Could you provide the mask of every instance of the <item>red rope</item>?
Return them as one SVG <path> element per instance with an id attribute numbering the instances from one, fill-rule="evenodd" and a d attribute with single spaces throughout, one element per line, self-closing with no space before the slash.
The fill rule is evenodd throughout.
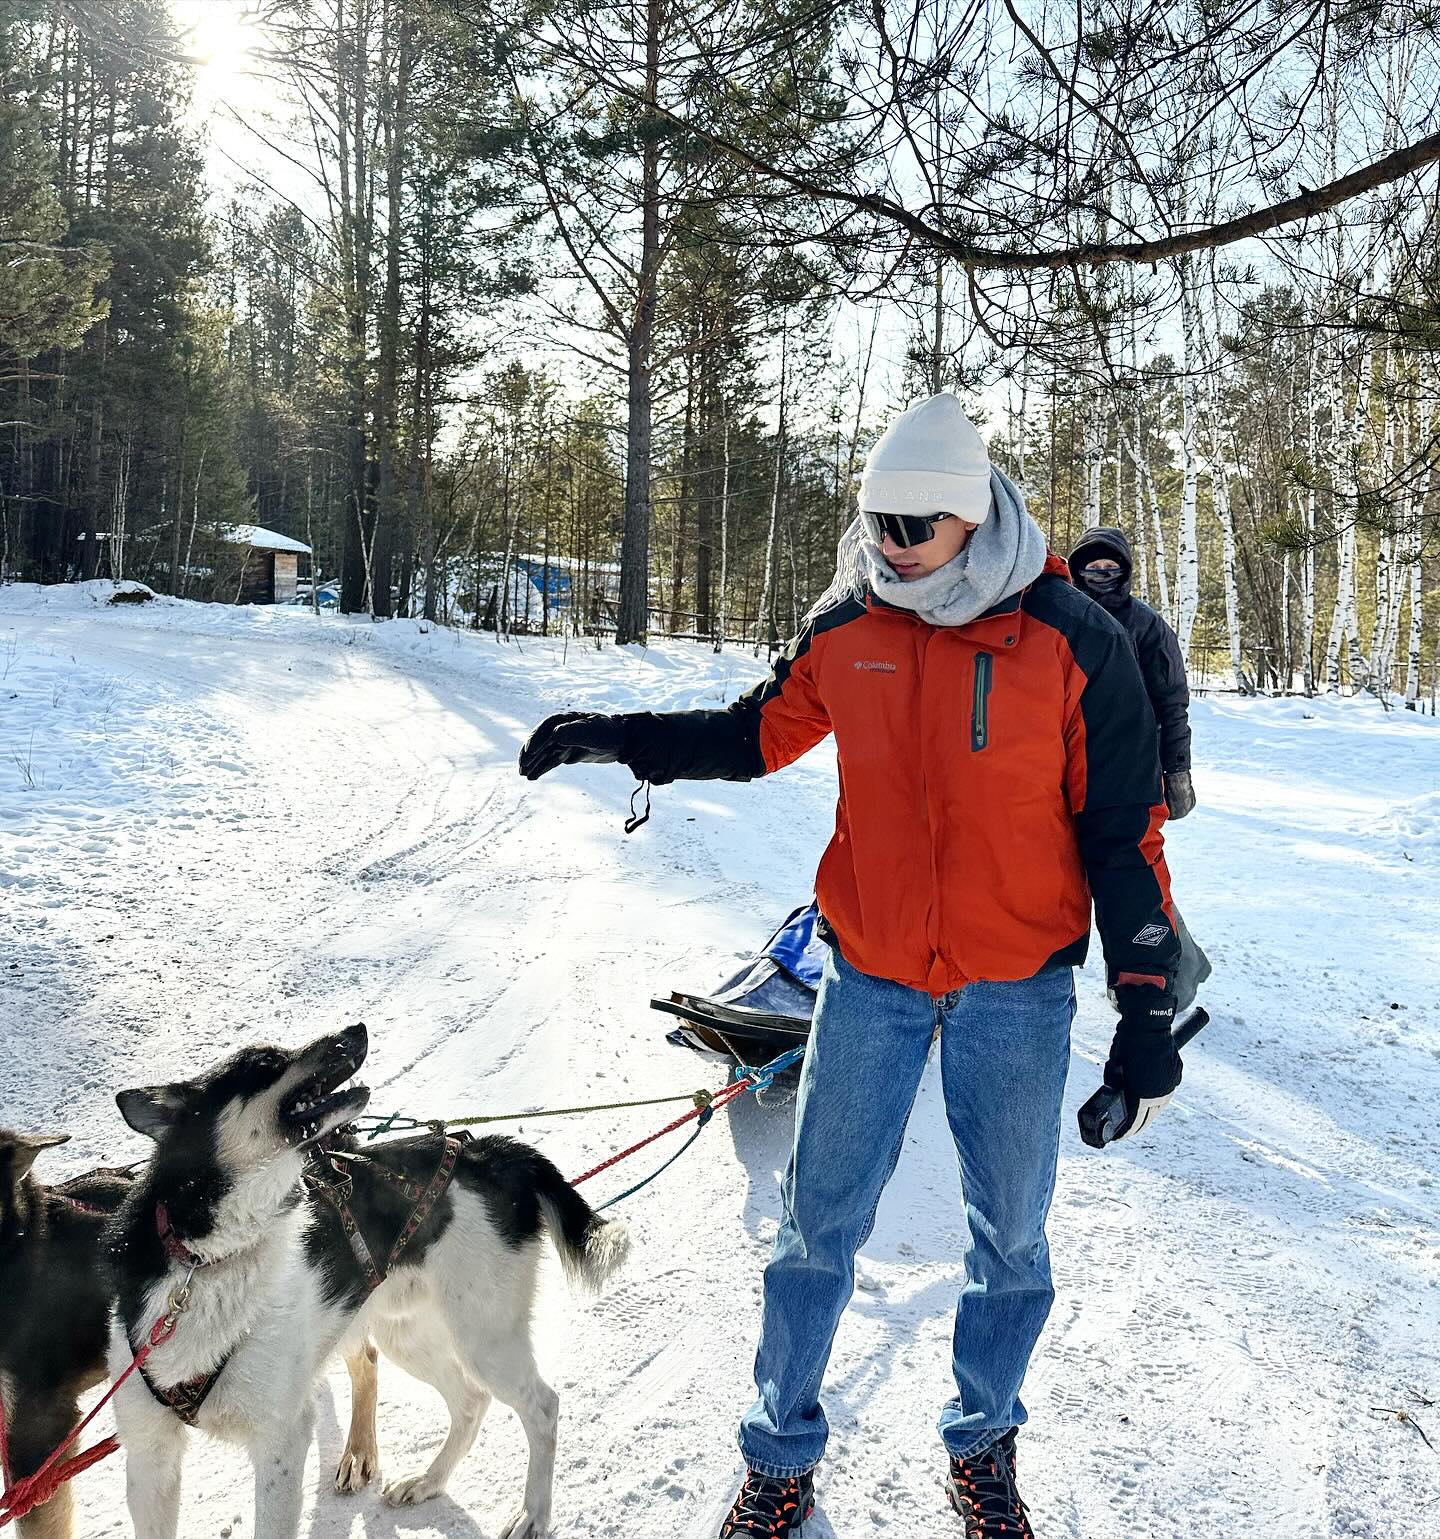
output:
<path id="1" fill-rule="evenodd" d="M 4 1432 L 5 1410 L 0 1405 L 0 1462 L 3 1466 L 5 1489 L 0 1504 L 0 1528 L 25 1516 L 51 1499 L 62 1485 L 117 1450 L 121 1444 L 112 1436 L 70 1458 L 63 1458 L 65 1450 L 71 1446 L 135 1371 L 140 1368 L 153 1351 L 172 1337 L 178 1323 L 178 1314 L 172 1311 L 153 1324 L 147 1341 L 102 1398 L 52 1452 L 35 1472 L 10 1484 L 8 1442 Z"/>
<path id="2" fill-rule="evenodd" d="M 696 1107 L 651 1135 L 614 1155 L 598 1165 L 572 1180 L 571 1185 L 577 1186 L 608 1169 L 671 1132 L 700 1116 L 704 1107 Z M 719 1109 L 751 1087 L 750 1079 L 744 1079 L 727 1086 L 718 1092 L 708 1104 L 714 1109 Z"/>

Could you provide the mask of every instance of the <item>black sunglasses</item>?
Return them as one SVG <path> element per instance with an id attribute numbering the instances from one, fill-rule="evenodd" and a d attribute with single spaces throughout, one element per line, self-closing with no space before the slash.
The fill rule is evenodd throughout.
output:
<path id="1" fill-rule="evenodd" d="M 900 548 L 909 548 L 931 540 L 934 536 L 936 523 L 955 516 L 946 512 L 924 516 L 867 512 L 863 511 L 859 514 L 864 528 L 872 543 L 880 546 L 888 534 Z"/>

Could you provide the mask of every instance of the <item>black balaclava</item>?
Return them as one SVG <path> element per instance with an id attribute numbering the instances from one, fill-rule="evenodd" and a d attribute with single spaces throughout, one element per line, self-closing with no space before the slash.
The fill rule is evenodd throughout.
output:
<path id="1" fill-rule="evenodd" d="M 1132 558 L 1129 542 L 1120 530 L 1107 528 L 1096 528 L 1086 531 L 1071 553 L 1069 564 L 1072 577 L 1076 584 L 1104 607 L 1111 610 L 1119 609 L 1129 600 L 1132 569 Z M 1106 558 L 1119 562 L 1119 571 L 1092 575 L 1084 570 L 1088 562 Z"/>

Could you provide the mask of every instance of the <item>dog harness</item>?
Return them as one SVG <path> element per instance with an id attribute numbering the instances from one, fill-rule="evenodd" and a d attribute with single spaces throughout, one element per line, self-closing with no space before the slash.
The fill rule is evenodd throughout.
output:
<path id="1" fill-rule="evenodd" d="M 194 1426 L 204 1403 L 229 1360 L 228 1353 L 215 1368 L 195 1378 L 167 1387 L 157 1385 L 143 1366 L 138 1369 L 140 1376 L 156 1400 L 170 1409 L 188 1426 Z"/>
<path id="2" fill-rule="evenodd" d="M 215 1368 L 192 1379 L 167 1387 L 158 1386 L 142 1364 L 137 1371 L 154 1398 L 170 1409 L 187 1425 L 193 1426 L 205 1401 L 229 1360 L 228 1352 Z M 208 1264 L 188 1249 L 175 1233 L 170 1223 L 167 1207 L 162 1203 L 157 1205 L 155 1215 L 156 1229 L 167 1259 L 186 1267 L 192 1274 Z"/>
<path id="3" fill-rule="evenodd" d="M 470 1136 L 463 1131 L 454 1136 L 442 1136 L 443 1145 L 439 1162 L 428 1184 L 423 1186 L 358 1153 L 344 1153 L 317 1147 L 301 1180 L 308 1195 L 326 1204 L 341 1226 L 368 1292 L 378 1289 L 451 1183 L 462 1145 Z M 351 1170 L 357 1162 L 369 1172 L 399 1190 L 414 1206 L 382 1264 L 378 1263 L 349 1205 L 355 1187 Z"/>
<path id="4" fill-rule="evenodd" d="M 340 1223 L 368 1295 L 378 1289 L 451 1184 L 462 1147 L 470 1135 L 463 1131 L 452 1137 L 441 1134 L 442 1146 L 438 1166 L 426 1184 L 417 1183 L 354 1151 L 343 1153 L 316 1145 L 300 1180 L 307 1199 L 322 1202 Z M 414 1206 L 382 1262 L 377 1261 L 350 1206 L 354 1190 L 352 1167 L 356 1164 L 401 1192 Z M 192 1379 L 167 1387 L 157 1385 L 143 1366 L 138 1371 L 155 1399 L 173 1411 L 189 1427 L 194 1425 L 205 1402 L 230 1359 L 228 1352 L 214 1368 Z M 171 1227 L 165 1205 L 156 1206 L 156 1228 L 167 1258 L 198 1272 L 207 1264 L 186 1248 Z"/>

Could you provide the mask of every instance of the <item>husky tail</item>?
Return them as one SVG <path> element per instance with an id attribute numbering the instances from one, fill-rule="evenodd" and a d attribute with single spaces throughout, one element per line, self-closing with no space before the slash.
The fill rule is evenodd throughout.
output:
<path id="1" fill-rule="evenodd" d="M 620 1220 L 607 1220 L 598 1215 L 552 1163 L 540 1157 L 535 1172 L 537 1195 L 544 1220 L 570 1283 L 597 1292 L 612 1273 L 625 1261 L 631 1242 L 626 1226 Z"/>

